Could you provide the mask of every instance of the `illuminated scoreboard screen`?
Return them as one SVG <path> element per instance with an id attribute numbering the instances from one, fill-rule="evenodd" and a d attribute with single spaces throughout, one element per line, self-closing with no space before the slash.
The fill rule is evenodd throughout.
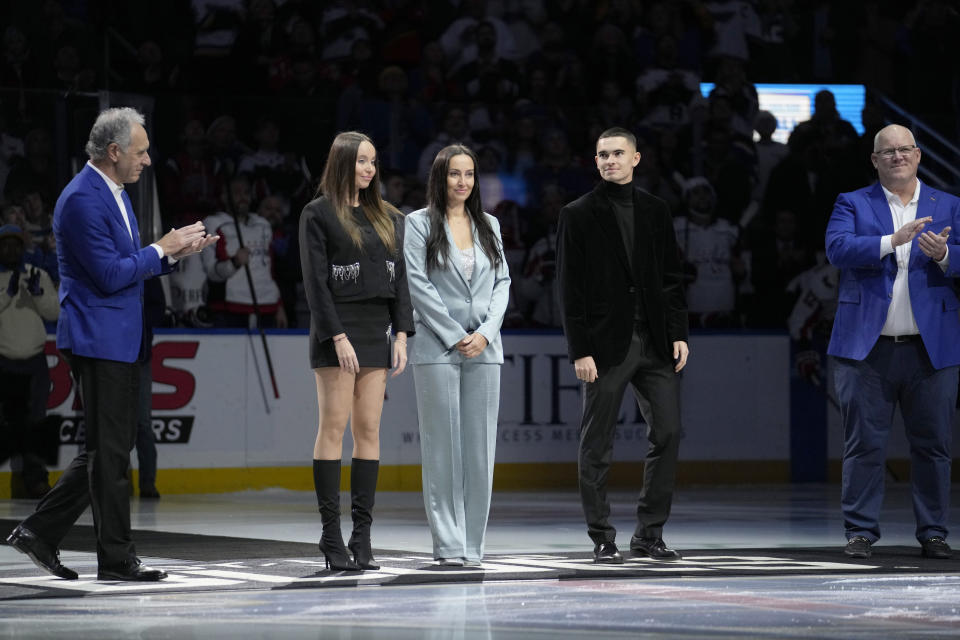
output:
<path id="1" fill-rule="evenodd" d="M 824 89 L 830 90 L 834 94 L 840 117 L 850 122 L 859 134 L 863 134 L 864 130 L 861 114 L 865 98 L 865 89 L 863 85 L 845 84 L 755 84 L 759 100 L 759 108 L 773 113 L 777 119 L 777 129 L 773 136 L 774 140 L 785 144 L 790 133 L 797 124 L 809 119 L 814 110 L 815 94 Z M 714 87 L 714 83 L 700 83 L 702 96 L 708 97 Z"/>

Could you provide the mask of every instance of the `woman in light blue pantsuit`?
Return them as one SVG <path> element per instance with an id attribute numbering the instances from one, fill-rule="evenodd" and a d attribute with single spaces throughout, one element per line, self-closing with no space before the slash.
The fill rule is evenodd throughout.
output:
<path id="1" fill-rule="evenodd" d="M 429 207 L 409 214 L 405 222 L 404 255 L 416 330 L 411 353 L 419 414 L 424 502 L 433 537 L 434 557 L 444 565 L 479 565 L 483 554 L 485 529 L 490 505 L 499 403 L 500 366 L 504 359 L 499 332 L 507 306 L 510 281 L 497 219 L 483 212 L 476 177 L 477 160 L 473 151 L 461 145 L 451 145 L 440 151 L 433 164 L 428 181 Z"/>

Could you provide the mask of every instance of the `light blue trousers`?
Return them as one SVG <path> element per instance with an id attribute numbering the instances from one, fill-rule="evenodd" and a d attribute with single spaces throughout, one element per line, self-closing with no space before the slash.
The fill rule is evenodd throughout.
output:
<path id="1" fill-rule="evenodd" d="M 459 364 L 426 364 L 413 366 L 419 419 L 424 504 L 433 539 L 434 558 L 463 558 L 469 560 L 480 560 L 483 555 L 485 531 L 490 507 L 497 429 L 500 387 L 500 364 L 463 362 Z"/>

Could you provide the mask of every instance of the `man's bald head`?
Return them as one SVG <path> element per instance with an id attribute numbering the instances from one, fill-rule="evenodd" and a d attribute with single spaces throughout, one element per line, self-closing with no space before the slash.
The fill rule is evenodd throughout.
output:
<path id="1" fill-rule="evenodd" d="M 916 144 L 914 135 L 909 129 L 900 125 L 892 124 L 883 128 L 876 134 L 874 142 L 874 151 L 871 155 L 871 160 L 878 173 L 879 182 L 887 189 L 894 192 L 908 191 L 916 187 L 916 179 L 921 153 Z"/>

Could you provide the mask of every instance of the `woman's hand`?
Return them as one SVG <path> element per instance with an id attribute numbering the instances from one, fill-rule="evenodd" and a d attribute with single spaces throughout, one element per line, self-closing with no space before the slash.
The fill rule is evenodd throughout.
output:
<path id="1" fill-rule="evenodd" d="M 457 345 L 458 351 L 467 358 L 473 358 L 479 355 L 489 345 L 487 340 L 481 333 L 474 332 L 461 340 Z"/>
<path id="2" fill-rule="evenodd" d="M 407 363 L 407 354 L 406 350 L 407 342 L 407 336 L 405 332 L 397 332 L 393 345 L 392 356 L 392 365 L 394 370 L 390 377 L 395 377 L 403 372 Z"/>
<path id="3" fill-rule="evenodd" d="M 345 372 L 355 374 L 359 372 L 359 364 L 354 350 L 345 333 L 341 333 L 333 337 L 334 345 L 335 349 L 341 369 Z"/>

